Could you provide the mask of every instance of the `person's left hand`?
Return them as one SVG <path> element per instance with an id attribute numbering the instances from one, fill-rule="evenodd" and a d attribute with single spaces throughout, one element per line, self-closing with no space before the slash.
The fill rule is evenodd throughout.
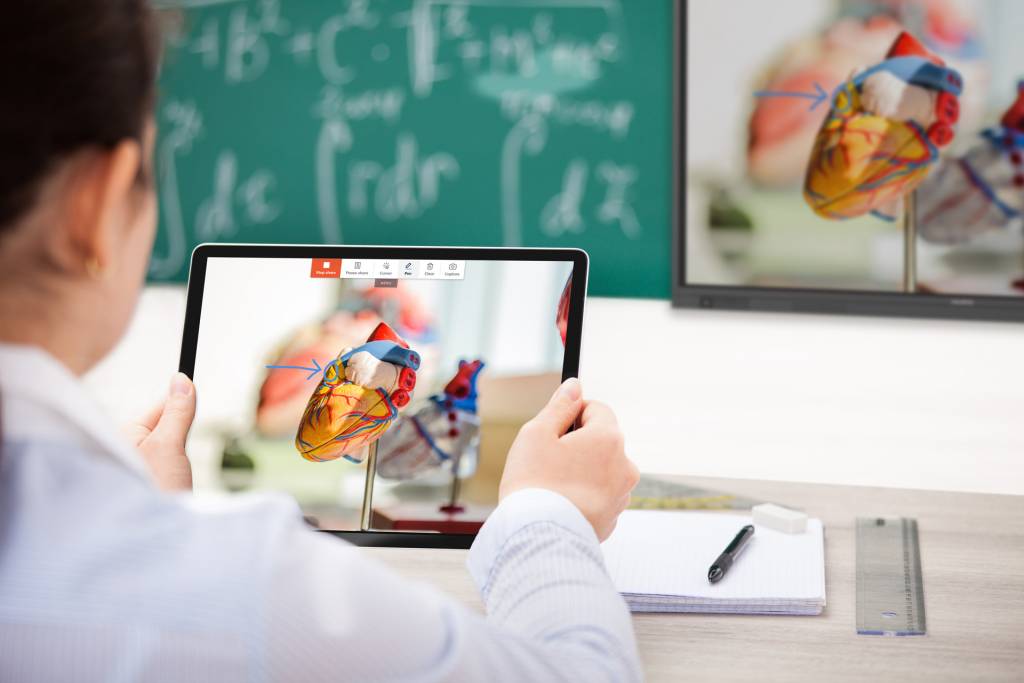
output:
<path id="1" fill-rule="evenodd" d="M 179 372 L 172 380 L 169 394 L 166 400 L 126 430 L 131 442 L 140 452 L 159 487 L 166 491 L 192 490 L 191 466 L 185 452 L 185 442 L 195 414 L 196 406 L 196 394 L 194 386 L 187 376 Z"/>

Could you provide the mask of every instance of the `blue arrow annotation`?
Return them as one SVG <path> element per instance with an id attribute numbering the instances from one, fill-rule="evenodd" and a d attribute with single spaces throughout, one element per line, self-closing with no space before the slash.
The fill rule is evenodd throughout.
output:
<path id="1" fill-rule="evenodd" d="M 316 359 L 310 359 L 314 367 L 294 366 L 286 366 L 272 365 L 264 366 L 268 369 L 300 370 L 309 372 L 307 380 L 312 378 L 318 374 L 323 372 L 323 368 L 319 364 Z"/>
<path id="2" fill-rule="evenodd" d="M 813 100 L 809 109 L 810 111 L 814 111 L 823 103 L 829 99 L 829 95 L 818 82 L 814 84 L 816 92 L 812 93 L 777 91 L 759 91 L 754 93 L 755 97 L 761 98 L 772 97 L 783 97 L 800 98 Z"/>

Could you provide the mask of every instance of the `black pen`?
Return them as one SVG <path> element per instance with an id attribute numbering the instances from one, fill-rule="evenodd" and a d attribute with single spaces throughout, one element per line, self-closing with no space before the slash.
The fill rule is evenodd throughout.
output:
<path id="1" fill-rule="evenodd" d="M 739 532 L 717 559 L 711 566 L 708 572 L 708 579 L 711 584 L 715 583 L 722 579 L 740 554 L 745 548 L 754 534 L 755 529 L 753 525 L 746 525 Z"/>

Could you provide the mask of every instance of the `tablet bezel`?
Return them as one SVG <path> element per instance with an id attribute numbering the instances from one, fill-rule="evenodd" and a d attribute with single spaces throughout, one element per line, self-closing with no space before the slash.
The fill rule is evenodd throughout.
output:
<path id="1" fill-rule="evenodd" d="M 288 259 L 339 258 L 377 258 L 485 261 L 550 261 L 571 262 L 573 283 L 562 375 L 563 380 L 578 376 L 585 303 L 589 270 L 589 257 L 585 251 L 577 249 L 488 248 L 456 247 L 359 246 L 219 244 L 200 244 L 192 253 L 188 284 L 186 310 L 178 370 L 192 379 L 194 373 L 205 281 L 207 261 L 211 258 L 284 258 Z M 358 546 L 465 549 L 470 547 L 477 534 L 449 534 L 425 532 L 357 531 L 325 531 L 324 532 L 340 537 Z M 196 387 L 200 395 L 203 387 Z"/>

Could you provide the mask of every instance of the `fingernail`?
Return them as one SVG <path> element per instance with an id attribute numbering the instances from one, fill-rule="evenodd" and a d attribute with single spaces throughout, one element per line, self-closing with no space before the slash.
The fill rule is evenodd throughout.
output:
<path id="1" fill-rule="evenodd" d="M 581 384 L 578 378 L 570 378 L 563 383 L 559 389 L 559 394 L 564 397 L 572 401 L 575 401 L 581 398 L 582 394 Z"/>
<path id="2" fill-rule="evenodd" d="M 171 385 L 171 395 L 188 396 L 191 392 L 191 382 L 187 376 L 179 372 L 173 377 Z"/>

